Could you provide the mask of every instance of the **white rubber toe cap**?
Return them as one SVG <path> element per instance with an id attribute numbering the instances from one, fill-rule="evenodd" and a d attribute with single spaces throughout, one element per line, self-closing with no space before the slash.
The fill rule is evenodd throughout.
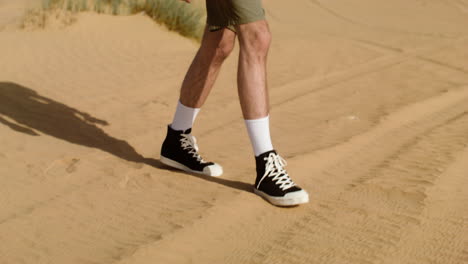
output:
<path id="1" fill-rule="evenodd" d="M 307 202 L 309 201 L 309 197 L 308 193 L 304 190 L 302 189 L 303 190 L 288 193 L 284 196 L 286 200 L 287 199 L 292 199 L 300 201 Z"/>
<path id="2" fill-rule="evenodd" d="M 208 166 L 206 166 L 203 170 L 203 174 L 206 175 L 210 176 L 217 177 L 221 176 L 223 174 L 223 170 L 221 166 L 220 165 L 215 163 L 215 164 Z"/>

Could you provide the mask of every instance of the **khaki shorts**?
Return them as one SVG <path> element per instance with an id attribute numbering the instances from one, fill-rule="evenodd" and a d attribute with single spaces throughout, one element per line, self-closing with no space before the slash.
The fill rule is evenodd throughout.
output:
<path id="1" fill-rule="evenodd" d="M 207 18 L 207 23 L 210 31 L 215 31 L 224 28 L 228 28 L 235 31 L 235 26 L 265 19 L 265 14 L 261 0 L 206 0 Z"/>

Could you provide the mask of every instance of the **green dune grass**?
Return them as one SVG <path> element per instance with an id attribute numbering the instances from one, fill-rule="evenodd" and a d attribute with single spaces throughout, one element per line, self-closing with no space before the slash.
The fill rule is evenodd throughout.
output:
<path id="1" fill-rule="evenodd" d="M 46 11 L 60 9 L 73 12 L 92 11 L 99 13 L 118 15 L 129 15 L 143 12 L 150 17 L 156 22 L 165 26 L 170 30 L 175 31 L 186 37 L 200 40 L 202 35 L 204 22 L 202 20 L 205 14 L 203 9 L 179 0 L 43 0 L 42 8 Z"/>

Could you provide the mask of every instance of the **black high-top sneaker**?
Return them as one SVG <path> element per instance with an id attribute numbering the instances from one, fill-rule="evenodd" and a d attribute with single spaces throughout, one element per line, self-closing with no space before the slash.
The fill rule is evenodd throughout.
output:
<path id="1" fill-rule="evenodd" d="M 218 176 L 222 175 L 223 171 L 221 166 L 212 162 L 207 162 L 202 159 L 198 152 L 198 146 L 196 143 L 196 138 L 191 135 L 191 129 L 184 131 L 175 131 L 169 125 L 167 135 L 162 145 L 160 161 L 164 164 L 184 171 L 194 173 L 217 177 Z"/>
<path id="2" fill-rule="evenodd" d="M 293 182 L 284 168 L 286 165 L 286 161 L 275 152 L 274 150 L 263 153 L 256 158 L 256 164 L 257 176 L 254 188 L 254 192 L 268 201 L 272 204 L 278 206 L 292 206 L 309 202 L 309 198 L 308 193 Z"/>

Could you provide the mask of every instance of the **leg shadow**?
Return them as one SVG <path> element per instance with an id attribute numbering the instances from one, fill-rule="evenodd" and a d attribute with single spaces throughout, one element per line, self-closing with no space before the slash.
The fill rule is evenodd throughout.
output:
<path id="1" fill-rule="evenodd" d="M 114 138 L 105 133 L 98 125 L 103 126 L 109 125 L 106 121 L 97 118 L 66 105 L 40 95 L 35 91 L 26 87 L 10 82 L 0 82 L 0 122 L 19 132 L 35 136 L 39 135 L 36 131 L 76 144 L 99 149 L 126 160 L 136 162 L 144 162 L 145 158 L 139 154 L 125 141 Z M 1 115 L 15 121 L 16 124 L 9 121 L 1 117 Z"/>
<path id="2" fill-rule="evenodd" d="M 146 158 L 141 155 L 131 146 L 124 140 L 117 139 L 105 133 L 99 126 L 106 126 L 109 124 L 104 120 L 98 119 L 86 113 L 38 94 L 37 92 L 31 89 L 12 82 L 0 82 L 0 123 L 5 125 L 18 132 L 33 136 L 39 136 L 37 131 L 71 143 L 99 149 L 122 159 L 133 162 L 144 163 L 160 169 L 169 169 L 158 160 L 150 158 Z M 233 188 L 245 191 L 251 192 L 251 185 L 241 182 L 215 178 L 209 178 L 198 175 L 193 175 L 202 179 L 224 185 Z M 10 121 L 4 118 L 5 116 L 16 123 Z"/>
<path id="3" fill-rule="evenodd" d="M 194 177 L 207 181 L 219 184 L 235 189 L 251 193 L 253 193 L 253 185 L 238 181 L 234 181 L 221 178 L 217 177 L 207 176 L 199 174 L 186 172 L 184 170 L 183 174 L 188 174 Z M 173 168 L 161 163 L 162 167 L 160 168 L 165 170 L 177 172 L 181 172 L 183 171 Z"/>

